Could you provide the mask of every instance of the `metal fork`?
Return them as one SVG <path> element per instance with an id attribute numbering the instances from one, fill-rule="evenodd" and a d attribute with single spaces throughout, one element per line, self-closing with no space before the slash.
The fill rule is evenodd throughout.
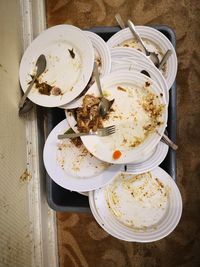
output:
<path id="1" fill-rule="evenodd" d="M 90 135 L 91 136 L 96 136 L 94 135 L 101 136 L 107 136 L 115 133 L 115 125 L 111 125 L 113 126 L 104 127 L 106 128 L 97 129 L 97 131 L 93 131 L 91 130 L 87 133 L 80 133 L 64 134 L 58 135 L 58 139 L 73 138 L 84 136 Z"/>

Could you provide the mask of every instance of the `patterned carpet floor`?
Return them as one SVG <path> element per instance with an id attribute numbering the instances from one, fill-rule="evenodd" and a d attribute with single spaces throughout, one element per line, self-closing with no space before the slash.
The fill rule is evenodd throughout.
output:
<path id="1" fill-rule="evenodd" d="M 119 12 L 126 21 L 129 17 L 138 25 L 153 25 L 157 24 L 170 26 L 175 31 L 177 40 L 178 71 L 177 76 L 177 110 L 178 114 L 177 125 L 177 142 L 179 146 L 177 154 L 177 183 L 183 198 L 183 212 L 181 220 L 176 229 L 167 237 L 157 242 L 145 244 L 123 242 L 112 237 L 99 227 L 90 213 L 57 213 L 58 237 L 58 242 L 60 261 L 60 267 L 132 267 L 149 267 L 172 266 L 195 267 L 200 266 L 200 256 L 199 252 L 200 242 L 200 175 L 200 137 L 199 133 L 200 117 L 200 55 L 199 51 L 200 29 L 200 2 L 196 0 L 182 0 L 178 1 L 168 0 L 153 0 L 149 1 L 141 0 L 90 0 L 86 1 L 82 0 L 46 0 L 46 7 L 48 27 L 63 23 L 75 25 L 83 29 L 99 26 L 109 26 L 116 25 L 114 15 Z"/>

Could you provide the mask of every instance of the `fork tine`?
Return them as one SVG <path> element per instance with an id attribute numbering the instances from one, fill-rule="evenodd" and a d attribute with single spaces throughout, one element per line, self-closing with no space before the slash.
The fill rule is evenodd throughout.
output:
<path id="1" fill-rule="evenodd" d="M 115 127 L 110 127 L 108 130 L 107 128 L 105 132 L 109 135 L 113 134 L 114 132 L 115 134 Z"/>
<path id="2" fill-rule="evenodd" d="M 110 134 L 115 133 L 115 129 L 110 129 L 106 131 L 109 133 Z"/>
<path id="3" fill-rule="evenodd" d="M 111 126 L 106 127 L 103 129 L 110 130 L 115 129 L 115 125 L 111 125 Z"/>
<path id="4" fill-rule="evenodd" d="M 115 125 L 112 125 L 107 127 L 99 129 L 98 130 L 98 134 L 101 136 L 105 136 L 113 134 L 115 131 Z"/>

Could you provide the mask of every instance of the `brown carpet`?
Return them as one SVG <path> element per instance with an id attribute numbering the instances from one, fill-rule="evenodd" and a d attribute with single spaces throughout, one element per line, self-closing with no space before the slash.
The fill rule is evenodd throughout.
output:
<path id="1" fill-rule="evenodd" d="M 179 147 L 177 155 L 177 183 L 183 196 L 183 214 L 180 223 L 173 233 L 166 238 L 160 241 L 147 244 L 131 243 L 120 241 L 110 236 L 100 228 L 90 214 L 64 213 L 57 213 L 60 266 L 63 267 L 87 266 L 94 267 L 128 267 L 175 266 L 193 267 L 200 266 L 200 222 L 199 218 L 200 206 L 200 137 L 199 133 L 200 123 L 200 55 L 199 51 L 200 31 L 200 4 L 199 0 L 150 0 L 152 1 L 138 0 L 133 1 L 129 0 L 90 0 L 86 1 L 82 0 L 46 0 L 47 6 L 47 13 L 48 27 L 63 23 L 72 24 L 81 28 L 88 28 L 96 26 L 103 26 L 116 25 L 114 16 L 118 11 L 124 19 L 131 18 L 138 25 L 164 24 L 174 29 L 177 37 L 177 53 L 179 62 L 177 80 L 177 97 L 178 125 L 177 140 Z"/>

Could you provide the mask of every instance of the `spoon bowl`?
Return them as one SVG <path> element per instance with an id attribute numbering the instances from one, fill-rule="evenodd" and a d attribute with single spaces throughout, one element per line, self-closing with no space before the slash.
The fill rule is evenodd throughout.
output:
<path id="1" fill-rule="evenodd" d="M 23 110 L 23 109 L 25 101 L 32 88 L 33 85 L 36 79 L 45 71 L 46 67 L 46 59 L 44 55 L 43 54 L 39 56 L 36 62 L 36 66 L 35 64 L 36 70 L 36 74 L 34 75 L 32 80 L 24 94 L 20 101 L 19 105 L 19 109 L 22 114 Z"/>
<path id="2" fill-rule="evenodd" d="M 114 101 L 114 99 L 110 101 L 111 100 L 106 99 L 103 95 L 103 91 L 102 90 L 100 81 L 99 76 L 98 67 L 95 61 L 94 66 L 94 74 L 97 85 L 98 88 L 100 92 L 101 100 L 99 104 L 98 111 L 100 116 L 103 117 L 105 116 L 111 107 Z"/>

